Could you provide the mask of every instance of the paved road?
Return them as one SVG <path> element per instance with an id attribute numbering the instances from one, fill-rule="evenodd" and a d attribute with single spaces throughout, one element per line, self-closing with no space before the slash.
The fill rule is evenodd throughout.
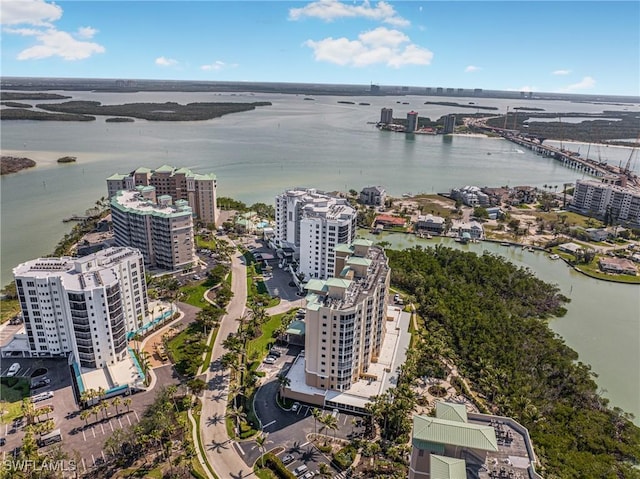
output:
<path id="1" fill-rule="evenodd" d="M 219 478 L 231 478 L 236 479 L 248 477 L 254 475 L 251 467 L 246 464 L 238 452 L 236 443 L 228 438 L 225 425 L 225 418 L 228 392 L 229 372 L 221 367 L 220 359 L 225 352 L 222 343 L 229 334 L 237 331 L 239 324 L 237 319 L 244 314 L 247 296 L 246 269 L 241 254 L 235 254 L 232 258 L 232 290 L 234 294 L 227 308 L 227 313 L 222 320 L 213 349 L 211 364 L 206 374 L 206 381 L 210 387 L 204 393 L 200 426 L 202 439 L 208 461 L 212 466 Z"/>

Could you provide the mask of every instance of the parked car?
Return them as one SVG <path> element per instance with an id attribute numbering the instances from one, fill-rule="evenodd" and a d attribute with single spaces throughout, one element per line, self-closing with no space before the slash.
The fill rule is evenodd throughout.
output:
<path id="1" fill-rule="evenodd" d="M 291 408 L 291 411 L 295 412 L 299 410 L 300 407 L 300 403 L 295 401 Z"/>
<path id="2" fill-rule="evenodd" d="M 283 464 L 288 464 L 294 461 L 295 459 L 293 455 L 291 454 L 286 454 L 282 459 Z"/>
<path id="3" fill-rule="evenodd" d="M 314 477 L 315 476 L 315 472 L 311 471 L 307 471 L 302 477 L 304 479 L 310 479 Z"/>
<path id="4" fill-rule="evenodd" d="M 48 391 L 32 396 L 31 401 L 35 403 L 36 402 L 38 402 L 46 400 L 51 398 L 55 395 L 52 391 Z"/>
<path id="5" fill-rule="evenodd" d="M 302 474 L 308 471 L 308 466 L 307 466 L 304 464 L 301 465 L 295 468 L 294 473 L 297 477 L 302 476 Z"/>
<path id="6" fill-rule="evenodd" d="M 4 437 L 0 437 L 0 446 L 5 446 L 6 442 L 6 439 Z"/>
<path id="7" fill-rule="evenodd" d="M 273 356 L 268 356 L 264 359 L 264 363 L 267 364 L 275 364 L 277 358 Z"/>
<path id="8" fill-rule="evenodd" d="M 10 377 L 11 377 L 15 376 L 20 369 L 21 367 L 19 363 L 13 363 L 7 372 L 7 376 Z"/>
<path id="9" fill-rule="evenodd" d="M 35 381 L 32 385 L 32 388 L 35 389 L 46 386 L 46 385 L 50 384 L 51 380 L 49 378 L 45 377 Z"/>
<path id="10" fill-rule="evenodd" d="M 277 357 L 281 357 L 281 355 L 280 351 L 277 350 L 272 348 L 269 352 L 269 355 L 272 356 Z"/>

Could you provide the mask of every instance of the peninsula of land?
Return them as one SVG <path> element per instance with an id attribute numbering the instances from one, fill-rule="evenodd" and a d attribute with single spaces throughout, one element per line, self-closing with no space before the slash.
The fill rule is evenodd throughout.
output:
<path id="1" fill-rule="evenodd" d="M 36 166 L 36 162 L 28 158 L 24 157 L 20 157 L 2 156 L 0 160 L 0 175 L 15 173 L 24 169 L 29 168 Z"/>

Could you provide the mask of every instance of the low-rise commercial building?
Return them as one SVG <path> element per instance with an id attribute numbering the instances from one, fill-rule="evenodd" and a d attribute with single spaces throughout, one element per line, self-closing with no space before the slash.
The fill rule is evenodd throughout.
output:
<path id="1" fill-rule="evenodd" d="M 437 401 L 435 411 L 435 417 L 419 415 L 413 417 L 412 448 L 409 472 L 409 479 L 480 479 L 522 477 L 541 479 L 535 470 L 536 459 L 527 429 L 511 418 L 473 413 L 468 413 L 464 404 Z"/>

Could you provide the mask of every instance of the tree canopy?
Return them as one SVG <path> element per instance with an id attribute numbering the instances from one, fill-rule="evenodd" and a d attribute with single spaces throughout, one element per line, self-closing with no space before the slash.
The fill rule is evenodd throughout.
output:
<path id="1" fill-rule="evenodd" d="M 619 408 L 609 409 L 607 400 L 598 396 L 594 376 L 589 366 L 579 362 L 577 353 L 566 345 L 548 326 L 546 320 L 553 316 L 562 316 L 566 311 L 564 305 L 570 300 L 561 294 L 558 287 L 539 280 L 528 269 L 516 267 L 498 256 L 486 253 L 482 256 L 438 246 L 432 249 L 417 247 L 402 251 L 387 251 L 392 271 L 392 283 L 415 298 L 425 327 L 418 332 L 424 339 L 418 342 L 416 364 L 412 372 L 416 376 L 433 374 L 435 366 L 443 357 L 451 360 L 496 413 L 513 417 L 529 429 L 545 478 L 560 478 L 640 477 L 640 473 L 631 466 L 640 462 L 640 431 Z"/>

